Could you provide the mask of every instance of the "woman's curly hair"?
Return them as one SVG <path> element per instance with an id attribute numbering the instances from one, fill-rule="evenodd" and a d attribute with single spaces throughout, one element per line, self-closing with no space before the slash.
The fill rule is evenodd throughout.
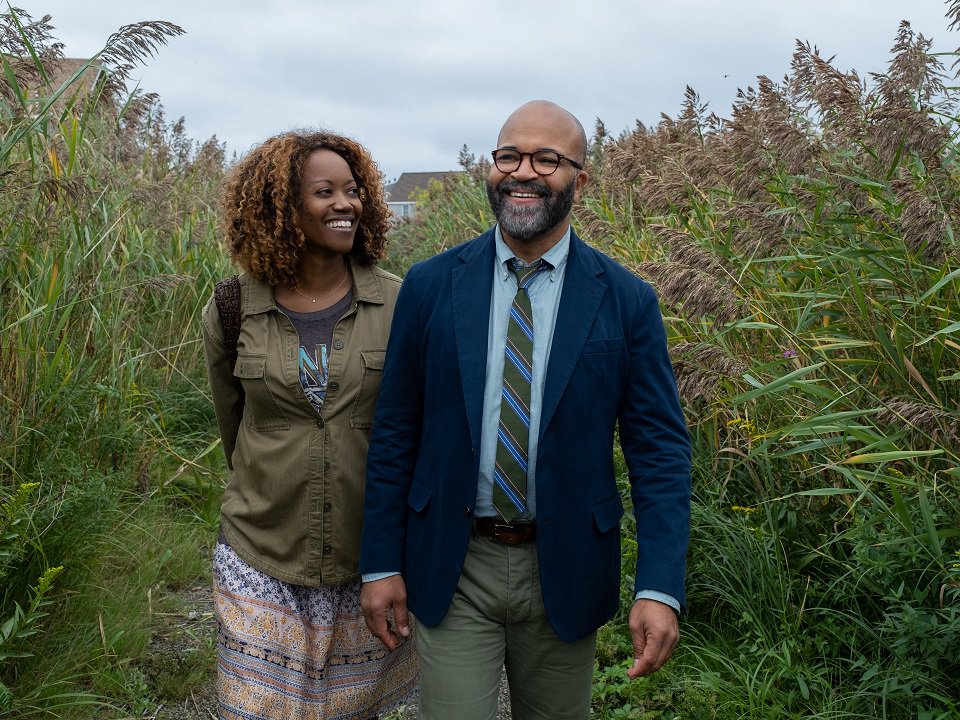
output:
<path id="1" fill-rule="evenodd" d="M 360 265 L 371 266 L 385 256 L 390 212 L 385 202 L 379 169 L 365 148 L 351 139 L 326 132 L 305 132 L 293 131 L 274 136 L 253 149 L 236 164 L 225 179 L 222 200 L 222 215 L 226 244 L 234 261 L 253 277 L 272 285 L 293 284 L 302 258 L 306 241 L 299 222 L 302 209 L 301 180 L 306 159 L 314 151 L 327 148 L 344 158 L 360 188 L 362 211 L 350 258 Z"/>

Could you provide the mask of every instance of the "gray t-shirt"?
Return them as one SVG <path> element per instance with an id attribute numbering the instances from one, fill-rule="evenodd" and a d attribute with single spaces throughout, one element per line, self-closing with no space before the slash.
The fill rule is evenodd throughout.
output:
<path id="1" fill-rule="evenodd" d="M 348 309 L 352 301 L 352 289 L 341 300 L 331 307 L 313 312 L 302 313 L 291 310 L 278 304 L 279 308 L 292 322 L 300 338 L 300 346 L 298 360 L 299 377 L 306 396 L 318 413 L 321 411 L 328 380 L 329 354 L 335 325 Z"/>

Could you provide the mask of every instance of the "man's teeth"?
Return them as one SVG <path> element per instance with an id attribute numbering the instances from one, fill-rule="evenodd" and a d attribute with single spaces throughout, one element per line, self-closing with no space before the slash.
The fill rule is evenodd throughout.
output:
<path id="1" fill-rule="evenodd" d="M 352 221 L 344 220 L 339 220 L 335 221 L 327 222 L 327 226 L 334 229 L 341 228 L 348 229 L 352 227 Z"/>
<path id="2" fill-rule="evenodd" d="M 535 198 L 539 197 L 539 194 L 533 193 L 528 193 L 512 192 L 511 196 L 519 198 Z"/>

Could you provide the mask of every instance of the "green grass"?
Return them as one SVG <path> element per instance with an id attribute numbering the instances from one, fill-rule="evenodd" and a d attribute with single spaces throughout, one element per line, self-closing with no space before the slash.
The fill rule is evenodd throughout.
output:
<path id="1" fill-rule="evenodd" d="M 115 34 L 92 62 L 108 71 L 90 89 L 83 68 L 59 86 L 50 85 L 57 54 L 50 27 L 15 9 L 0 15 L 8 40 L 2 62 L 6 84 L 0 96 L 0 226 L 5 242 L 0 254 L 0 538 L 0 717 L 99 717 L 112 705 L 139 714 L 139 704 L 160 702 L 175 689 L 171 674 L 138 662 L 157 630 L 150 598 L 171 589 L 206 582 L 222 484 L 196 323 L 200 307 L 228 265 L 216 241 L 216 199 L 224 152 L 216 142 L 195 143 L 185 136 L 182 124 L 168 125 L 155 97 L 125 94 L 121 84 L 129 70 L 182 30 L 159 21 L 131 25 Z M 177 660 L 187 678 L 210 672 L 210 647 L 194 658 Z"/>

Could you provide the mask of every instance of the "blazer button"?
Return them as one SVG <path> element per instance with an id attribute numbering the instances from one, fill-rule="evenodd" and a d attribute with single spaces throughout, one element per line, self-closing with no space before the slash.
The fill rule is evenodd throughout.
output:
<path id="1" fill-rule="evenodd" d="M 465 506 L 464 511 L 466 517 L 471 517 L 472 515 L 472 511 L 470 507 L 466 507 Z"/>
<path id="2" fill-rule="evenodd" d="M 333 344 L 334 349 L 339 350 L 343 348 L 345 343 L 341 340 L 335 340 Z"/>

